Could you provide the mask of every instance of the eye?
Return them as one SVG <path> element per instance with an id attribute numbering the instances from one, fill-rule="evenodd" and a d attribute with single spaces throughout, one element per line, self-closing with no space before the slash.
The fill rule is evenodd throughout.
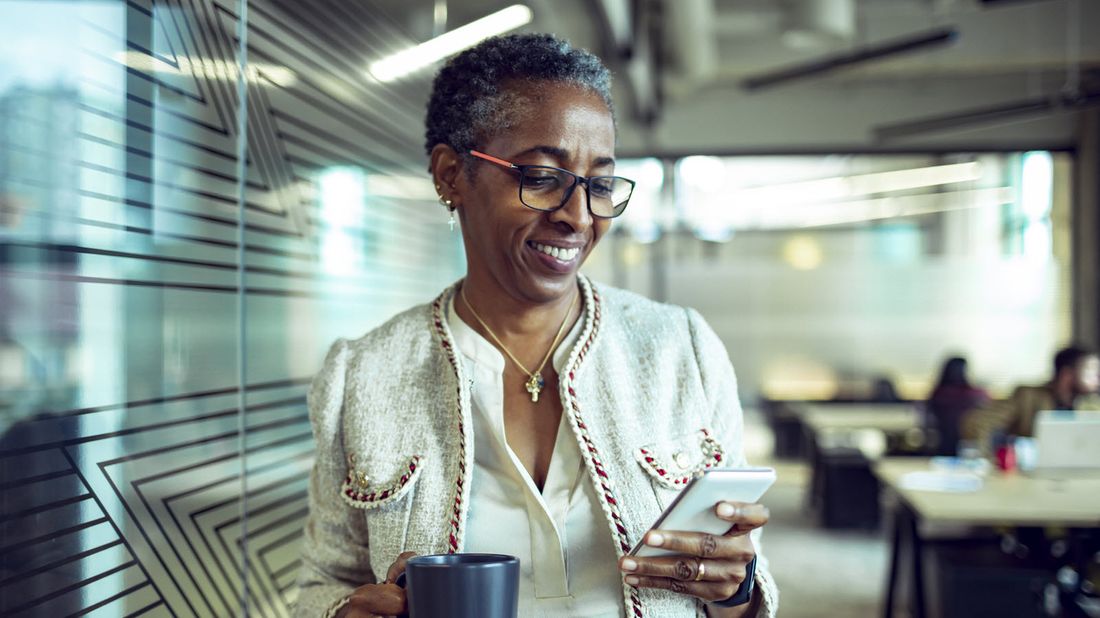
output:
<path id="1" fill-rule="evenodd" d="M 561 176 L 553 170 L 541 169 L 528 169 L 524 175 L 522 180 L 524 188 L 535 190 L 554 190 L 561 186 Z"/>
<path id="2" fill-rule="evenodd" d="M 608 177 L 597 177 L 592 179 L 589 185 L 591 193 L 593 197 L 610 198 L 613 192 L 614 184 L 614 178 Z"/>

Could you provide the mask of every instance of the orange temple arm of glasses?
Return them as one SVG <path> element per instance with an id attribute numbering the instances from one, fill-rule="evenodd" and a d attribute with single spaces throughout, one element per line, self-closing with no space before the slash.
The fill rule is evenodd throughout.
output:
<path id="1" fill-rule="evenodd" d="M 516 167 L 512 163 L 499 158 L 488 155 L 475 150 L 471 150 L 470 153 L 472 155 L 497 164 L 500 165 L 511 168 Z"/>

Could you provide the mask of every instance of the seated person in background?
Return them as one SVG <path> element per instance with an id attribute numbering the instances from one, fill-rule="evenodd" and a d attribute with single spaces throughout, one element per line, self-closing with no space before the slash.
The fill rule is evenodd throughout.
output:
<path id="1" fill-rule="evenodd" d="M 884 403 L 894 403 L 903 401 L 903 399 L 899 396 L 891 378 L 885 375 L 880 375 L 875 378 L 872 383 L 869 401 Z"/>
<path id="2" fill-rule="evenodd" d="M 1068 347 L 1058 352 L 1054 358 L 1054 375 L 1052 381 L 1040 386 L 1018 386 L 1008 399 L 993 402 L 970 413 L 963 421 L 962 430 L 963 438 L 976 439 L 983 448 L 988 448 L 992 436 L 999 431 L 1009 435 L 1033 436 L 1035 417 L 1039 411 L 1059 409 L 1094 410 L 1100 411 L 1100 359 L 1094 351 L 1078 347 Z"/>
<path id="3" fill-rule="evenodd" d="M 968 412 L 987 403 L 989 399 L 988 394 L 983 389 L 972 386 L 967 377 L 967 360 L 961 357 L 952 357 L 945 362 L 942 368 L 939 380 L 927 399 L 926 408 L 930 420 L 940 435 L 935 451 L 939 455 L 955 455 L 960 433 L 960 423 Z"/>

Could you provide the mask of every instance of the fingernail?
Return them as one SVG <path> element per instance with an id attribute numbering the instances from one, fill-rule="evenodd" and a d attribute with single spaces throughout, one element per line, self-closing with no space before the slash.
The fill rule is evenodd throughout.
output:
<path id="1" fill-rule="evenodd" d="M 633 575 L 629 575 L 625 577 L 625 582 L 630 585 L 637 585 L 640 581 L 638 577 Z"/>
<path id="2" fill-rule="evenodd" d="M 662 535 L 660 533 L 652 532 L 647 536 L 647 544 L 651 546 L 661 546 L 664 540 Z"/>
<path id="3" fill-rule="evenodd" d="M 637 563 L 633 559 L 627 558 L 622 561 L 621 567 L 623 571 L 633 571 L 637 569 Z"/>
<path id="4" fill-rule="evenodd" d="M 732 505 L 725 502 L 721 502 L 717 507 L 717 514 L 722 517 L 731 517 L 735 515 L 738 511 L 738 509 Z"/>

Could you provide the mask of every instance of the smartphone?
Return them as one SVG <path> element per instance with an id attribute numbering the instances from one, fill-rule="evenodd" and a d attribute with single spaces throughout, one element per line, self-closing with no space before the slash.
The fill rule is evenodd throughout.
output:
<path id="1" fill-rule="evenodd" d="M 707 470 L 690 481 L 652 525 L 650 529 L 704 532 L 716 535 L 723 535 L 731 528 L 731 523 L 718 517 L 715 511 L 717 503 L 724 501 L 756 503 L 776 480 L 776 474 L 774 468 L 732 468 Z M 644 557 L 676 554 L 677 552 L 642 544 L 646 535 L 631 550 L 630 555 Z"/>

